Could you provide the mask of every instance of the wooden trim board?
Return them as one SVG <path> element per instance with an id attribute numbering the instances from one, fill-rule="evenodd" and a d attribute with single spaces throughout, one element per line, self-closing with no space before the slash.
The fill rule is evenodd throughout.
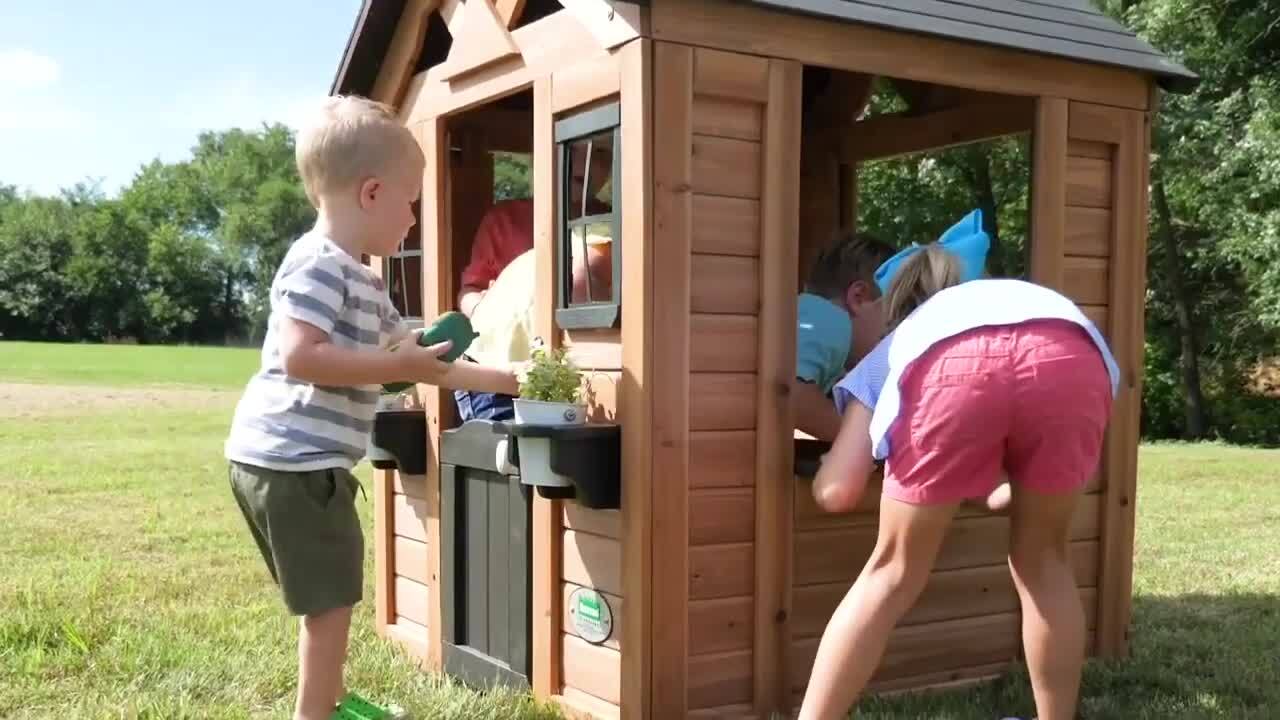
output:
<path id="1" fill-rule="evenodd" d="M 761 202 L 761 309 L 758 322 L 758 343 L 756 423 L 755 549 L 754 705 L 760 714 L 783 710 L 787 706 L 786 661 L 789 633 L 792 521 L 792 491 L 775 479 L 789 477 L 793 468 L 794 424 L 790 393 L 795 371 L 797 279 L 794 270 L 798 262 L 799 203 L 802 66 L 797 62 L 778 60 L 769 63 L 768 101 L 764 112 L 763 187 Z"/>
<path id="2" fill-rule="evenodd" d="M 663 479 L 652 486 L 652 554 L 662 560 L 653 564 L 651 628 L 651 718 L 678 718 L 686 715 L 689 676 L 687 668 L 689 580 L 688 505 L 690 471 L 689 452 L 689 321 L 691 309 L 690 279 L 692 230 L 692 148 L 693 49 L 666 43 L 654 43 L 652 135 L 663 139 L 653 147 L 653 220 L 655 236 L 660 231 L 662 242 L 654 242 L 650 257 L 653 268 L 662 268 L 662 274 L 653 278 L 651 295 L 652 327 L 664 329 L 651 338 L 652 377 L 662 379 L 648 392 L 652 399 L 652 477 Z"/>

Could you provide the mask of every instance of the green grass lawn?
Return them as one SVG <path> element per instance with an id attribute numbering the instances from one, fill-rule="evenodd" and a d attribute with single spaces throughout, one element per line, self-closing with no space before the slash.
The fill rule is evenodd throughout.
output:
<path id="1" fill-rule="evenodd" d="M 0 381 L 9 382 L 107 385 L 117 387 L 174 387 L 235 390 L 241 389 L 259 364 L 259 352 L 255 349 L 221 348 L 179 346 L 127 346 L 10 342 L 0 342 Z"/>
<path id="2" fill-rule="evenodd" d="M 221 446 L 237 393 L 231 390 L 187 407 L 172 403 L 160 409 L 101 404 L 44 415 L 0 415 L 0 589 L 0 718 L 203 718 L 289 717 L 294 683 L 296 628 L 281 606 L 227 489 Z M 1092 663 L 1086 672 L 1081 717 L 1103 719 L 1280 718 L 1280 452 L 1205 446 L 1159 445 L 1142 449 L 1132 659 L 1112 664 Z M 369 696 L 397 701 L 423 718 L 550 718 L 555 714 L 524 697 L 501 693 L 480 696 L 436 675 L 420 673 L 396 649 L 374 636 L 372 602 L 359 606 L 353 631 L 349 684 Z M 969 691 L 864 702 L 856 718 L 1030 718 L 1032 705 L 1025 676 L 1019 673 Z M 92 349 L 105 365 L 67 376 L 52 368 L 76 366 L 65 358 L 41 366 L 40 382 L 147 384 L 145 367 L 160 368 L 159 384 L 213 387 L 218 362 L 192 357 L 193 376 L 170 369 L 165 352 L 149 348 Z M 23 356 L 51 356 L 90 348 L 23 348 Z M 15 345 L 0 345 L 0 378 L 13 378 L 6 355 Z M 371 527 L 371 506 L 360 501 L 367 532 Z M 239 370 L 223 375 L 236 388 L 243 382 Z M 224 360 L 238 351 L 204 351 Z M 372 598 L 372 551 L 366 560 Z"/>

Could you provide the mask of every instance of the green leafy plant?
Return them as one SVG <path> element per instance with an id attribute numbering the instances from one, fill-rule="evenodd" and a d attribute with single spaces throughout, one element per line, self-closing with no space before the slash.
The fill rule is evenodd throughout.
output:
<path id="1" fill-rule="evenodd" d="M 550 402 L 576 404 L 580 401 L 582 373 L 572 362 L 566 358 L 564 349 L 558 349 L 549 353 L 544 349 L 535 349 L 532 353 L 531 361 L 520 387 L 520 395 L 522 399 Z"/>

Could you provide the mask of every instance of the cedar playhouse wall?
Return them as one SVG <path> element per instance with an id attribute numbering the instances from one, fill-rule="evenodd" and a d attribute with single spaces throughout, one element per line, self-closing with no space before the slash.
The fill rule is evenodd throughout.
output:
<path id="1" fill-rule="evenodd" d="M 523 2 L 410 0 L 379 74 L 373 95 L 396 104 L 428 156 L 423 189 L 424 315 L 429 318 L 453 307 L 454 274 L 477 216 L 463 201 L 492 179 L 478 167 L 476 149 L 453 121 L 457 114 L 516 91 L 531 90 L 536 252 L 540 279 L 537 330 L 591 369 L 592 415 L 623 426 L 623 509 L 606 513 L 537 498 L 533 513 L 533 688 L 573 711 L 596 717 L 760 717 L 794 706 L 804 686 L 822 627 L 875 544 L 876 497 L 848 515 L 821 514 L 813 504 L 807 480 L 795 480 L 788 389 L 793 378 L 801 203 L 801 80 L 804 64 L 1025 97 L 1034 102 L 1031 278 L 1071 295 L 1108 336 L 1124 375 L 1101 467 L 1077 513 L 1071 548 L 1094 653 L 1123 654 L 1129 618 L 1143 312 L 1149 81 L 1134 73 L 712 1 L 653 0 L 647 8 L 617 2 L 619 19 L 586 13 L 595 0 L 564 0 L 565 10 L 505 33 L 504 49 L 490 57 L 467 52 L 413 76 L 427 17 L 440 10 L 461 51 L 468 37 L 460 16 L 481 5 L 504 22 Z M 887 690 L 943 685 L 997 674 L 1019 655 L 1019 608 L 1005 563 L 1009 521 L 980 511 L 962 510 L 921 600 L 894 634 L 874 687 Z M 619 330 L 561 334 L 553 326 L 553 124 L 558 115 L 606 99 L 620 99 L 622 122 L 623 241 L 622 320 Z M 453 423 L 451 399 L 437 388 L 419 387 L 429 424 L 430 471 L 419 478 L 379 472 L 374 486 L 377 628 L 431 668 L 440 667 L 439 433 Z M 565 600 L 580 585 L 604 592 L 614 611 L 615 635 L 599 647 L 574 636 Z M 452 166 L 446 147 L 462 145 L 461 166 Z"/>

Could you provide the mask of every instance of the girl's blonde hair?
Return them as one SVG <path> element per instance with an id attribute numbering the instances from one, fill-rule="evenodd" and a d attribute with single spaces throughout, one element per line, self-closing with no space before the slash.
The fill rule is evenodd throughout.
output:
<path id="1" fill-rule="evenodd" d="M 884 301 L 886 325 L 887 330 L 893 330 L 916 309 L 934 295 L 947 288 L 960 284 L 962 277 L 962 267 L 957 257 L 936 244 L 929 244 L 904 262 L 890 283 Z"/>

